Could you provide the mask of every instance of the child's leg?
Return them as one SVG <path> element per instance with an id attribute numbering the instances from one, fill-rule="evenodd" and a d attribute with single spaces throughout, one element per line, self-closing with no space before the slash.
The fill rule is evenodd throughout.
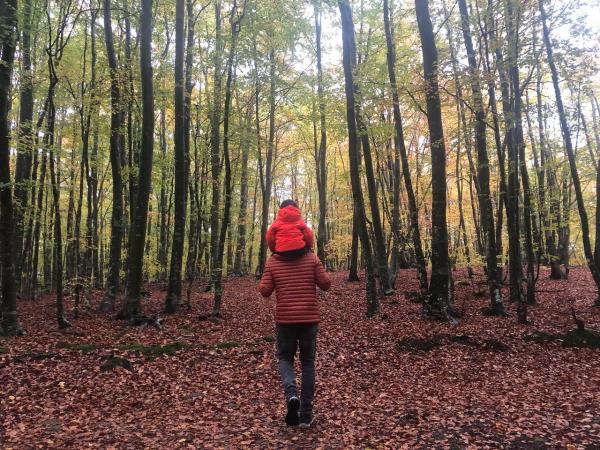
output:
<path id="1" fill-rule="evenodd" d="M 316 345 L 318 327 L 318 323 L 309 324 L 301 325 L 301 330 L 299 334 L 300 358 L 302 370 L 301 403 L 300 413 L 312 413 L 315 385 L 315 367 Z"/>
<path id="2" fill-rule="evenodd" d="M 286 400 L 297 395 L 297 390 L 295 382 L 295 376 L 293 363 L 297 347 L 297 325 L 276 324 L 277 336 L 277 347 L 278 367 L 284 390 Z"/>

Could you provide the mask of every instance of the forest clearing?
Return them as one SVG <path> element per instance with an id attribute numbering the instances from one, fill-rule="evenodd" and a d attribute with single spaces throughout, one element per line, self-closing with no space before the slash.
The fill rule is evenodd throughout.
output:
<path id="1" fill-rule="evenodd" d="M 97 310 L 100 292 L 92 294 L 90 308 L 74 321 L 72 329 L 61 333 L 49 321 L 53 300 L 49 295 L 23 305 L 23 322 L 31 332 L 26 337 L 2 340 L 1 369 L 4 448 L 278 448 L 469 448 L 595 448 L 600 439 L 599 395 L 600 363 L 596 349 L 564 347 L 560 342 L 537 342 L 526 339 L 537 332 L 564 334 L 576 328 L 569 309 L 573 307 L 589 329 L 600 330 L 600 319 L 591 306 L 594 296 L 588 273 L 581 269 L 571 272 L 571 281 L 540 281 L 541 301 L 532 311 L 533 325 L 518 325 L 514 319 L 514 305 L 508 305 L 512 317 L 500 319 L 481 315 L 486 300 L 473 294 L 471 285 L 462 285 L 457 289 L 464 300 L 464 317 L 457 326 L 423 320 L 419 304 L 409 302 L 402 291 L 384 302 L 382 316 L 371 319 L 364 318 L 360 283 L 347 283 L 347 273 L 336 273 L 331 291 L 320 299 L 323 317 L 317 351 L 317 380 L 316 425 L 310 430 L 289 429 L 282 421 L 283 405 L 275 369 L 273 301 L 259 298 L 255 281 L 248 277 L 229 280 L 226 285 L 223 320 L 198 320 L 199 313 L 210 312 L 211 295 L 194 294 L 191 309 L 165 318 L 161 328 L 133 328 L 116 321 L 108 321 Z M 144 302 L 149 314 L 161 313 L 163 289 L 152 285 Z M 404 270 L 400 273 L 402 289 L 417 289 L 414 271 Z M 127 360 L 132 366 L 105 369 L 110 355 Z M 406 339 L 423 340 L 421 347 L 401 346 Z M 442 338 L 436 347 L 435 336 Z M 464 271 L 457 278 L 466 279 Z"/>
<path id="2" fill-rule="evenodd" d="M 595 0 L 0 0 L 0 448 L 411 448 L 600 449 L 600 69 L 600 24 Z"/>

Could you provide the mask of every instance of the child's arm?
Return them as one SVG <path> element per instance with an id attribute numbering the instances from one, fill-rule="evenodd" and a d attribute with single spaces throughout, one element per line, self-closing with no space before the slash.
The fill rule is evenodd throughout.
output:
<path id="1" fill-rule="evenodd" d="M 328 291 L 331 285 L 331 279 L 329 275 L 325 270 L 319 258 L 315 256 L 315 280 L 317 285 L 320 289 L 324 291 Z"/>
<path id="2" fill-rule="evenodd" d="M 265 266 L 260 282 L 259 286 L 259 290 L 260 294 L 264 297 L 268 297 L 272 294 L 275 287 L 274 281 L 270 269 L 269 259 L 265 265 Z"/>
<path id="3" fill-rule="evenodd" d="M 275 239 L 276 229 L 275 224 L 272 224 L 268 229 L 266 234 L 266 238 L 268 246 L 271 252 L 275 252 Z"/>

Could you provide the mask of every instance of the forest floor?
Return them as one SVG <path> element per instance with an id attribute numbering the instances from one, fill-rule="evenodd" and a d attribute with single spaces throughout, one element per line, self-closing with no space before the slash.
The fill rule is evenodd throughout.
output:
<path id="1" fill-rule="evenodd" d="M 509 318 L 486 317 L 481 311 L 489 304 L 457 275 L 457 306 L 465 315 L 456 326 L 424 320 L 420 306 L 405 299 L 405 292 L 416 289 L 415 272 L 402 270 L 397 281 L 398 293 L 383 300 L 381 316 L 366 319 L 363 283 L 347 283 L 345 273 L 334 273 L 332 290 L 321 298 L 323 320 L 318 339 L 316 425 L 308 430 L 286 428 L 283 422 L 284 408 L 274 355 L 273 299 L 261 299 L 254 278 L 231 278 L 226 285 L 222 320 L 200 320 L 198 316 L 211 310 L 211 294 L 197 290 L 192 297 L 192 308 L 164 318 L 162 329 L 129 327 L 97 311 L 100 293 L 90 295 L 90 309 L 71 321 L 74 327 L 64 332 L 56 330 L 53 296 L 18 304 L 27 336 L 0 339 L 0 448 L 350 448 L 600 448 L 600 349 L 566 347 L 568 339 L 552 339 L 552 335 L 574 330 L 571 306 L 589 329 L 600 330 L 600 310 L 593 308 L 594 288 L 587 269 L 571 270 L 569 281 L 551 281 L 541 272 L 537 306 L 530 308 L 530 325 L 517 325 L 514 305 L 508 305 Z M 143 305 L 147 315 L 161 311 L 164 294 L 161 286 L 151 285 Z M 526 338 L 536 332 L 538 337 L 538 342 Z"/>

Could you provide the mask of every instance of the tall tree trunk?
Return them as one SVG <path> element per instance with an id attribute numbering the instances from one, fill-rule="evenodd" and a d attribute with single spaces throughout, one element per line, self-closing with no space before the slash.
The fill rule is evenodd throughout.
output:
<path id="1" fill-rule="evenodd" d="M 427 114 L 430 138 L 432 174 L 432 235 L 431 240 L 432 258 L 432 271 L 428 298 L 424 305 L 425 311 L 429 316 L 447 321 L 450 315 L 449 293 L 450 287 L 449 271 L 448 238 L 446 216 L 446 158 L 438 83 L 437 67 L 438 61 L 435 39 L 429 13 L 428 0 L 415 0 L 417 18 L 422 47 L 424 75 L 426 86 Z"/>
<path id="2" fill-rule="evenodd" d="M 0 12 L 0 50 L 1 54 L 0 65 L 0 213 L 1 283 L 2 300 L 1 309 L 0 335 L 21 335 L 23 331 L 17 315 L 16 302 L 16 293 L 14 257 L 13 226 L 13 204 L 10 171 L 10 132 L 8 116 L 9 112 L 11 78 L 14 61 L 15 47 L 17 39 L 17 5 L 16 0 L 3 2 Z"/>
<path id="3" fill-rule="evenodd" d="M 25 0 L 23 4 L 22 35 L 20 46 L 22 65 L 20 77 L 21 82 L 20 87 L 19 138 L 17 146 L 17 158 L 15 172 L 14 207 L 14 237 L 13 241 L 15 285 L 16 292 L 21 291 L 21 284 L 24 256 L 22 252 L 23 244 L 24 219 L 28 203 L 28 183 L 31 177 L 33 148 L 32 123 L 33 119 L 33 88 L 31 54 L 31 28 L 32 4 L 31 0 Z"/>
<path id="4" fill-rule="evenodd" d="M 96 45 L 95 24 L 98 10 L 94 9 L 90 13 L 91 63 L 91 77 L 89 87 L 90 92 L 89 99 L 89 104 L 87 108 L 84 107 L 85 94 L 86 90 L 84 87 L 87 62 L 83 61 L 83 69 L 81 89 L 81 98 L 82 104 L 80 108 L 82 146 L 82 155 L 80 167 L 79 182 L 79 191 L 74 234 L 75 239 L 74 252 L 75 260 L 74 264 L 76 268 L 79 283 L 79 277 L 83 275 L 90 281 L 89 277 L 93 271 L 93 263 L 91 257 L 93 250 L 91 247 L 91 238 L 94 232 L 93 215 L 93 199 L 97 193 L 92 192 L 94 181 L 91 180 L 89 156 L 89 141 L 92 115 L 95 111 L 96 105 L 95 85 L 96 81 L 96 64 L 97 60 L 96 49 Z M 80 248 L 81 223 L 84 192 L 83 194 L 84 179 L 85 178 L 88 186 L 87 201 L 88 206 L 87 225 L 87 249 L 82 268 L 80 264 L 81 255 Z"/>
<path id="5" fill-rule="evenodd" d="M 396 58 L 393 31 L 388 0 L 384 0 L 383 7 L 387 49 L 387 65 L 392 93 L 395 133 L 395 159 L 399 156 L 402 163 L 402 174 L 404 181 L 408 203 L 411 232 L 417 268 L 417 272 L 421 296 L 425 298 L 428 288 L 427 269 L 422 247 L 418 219 L 418 211 L 411 177 L 406 148 L 404 140 L 403 127 L 399 104 L 399 98 L 395 70 Z M 396 234 L 399 234 L 399 183 L 395 183 L 394 190 L 394 221 L 393 228 Z M 396 179 L 399 175 L 399 170 L 395 168 L 394 173 Z M 394 239 L 399 240 L 398 235 Z"/>
<path id="6" fill-rule="evenodd" d="M 360 160 L 360 155 L 358 147 L 358 136 L 356 118 L 356 97 L 357 88 L 354 78 L 354 72 L 356 68 L 356 48 L 354 26 L 351 9 L 347 0 L 338 0 L 338 6 L 341 14 L 343 47 L 343 63 L 345 82 L 346 110 L 347 118 L 350 174 L 357 229 L 362 245 L 362 251 L 366 267 L 366 284 L 367 316 L 373 316 L 379 312 L 379 301 L 376 290 L 372 250 L 369 235 L 366 224 L 366 215 L 359 170 Z"/>
<path id="7" fill-rule="evenodd" d="M 477 152 L 477 177 L 479 184 L 478 198 L 479 202 L 480 222 L 482 228 L 485 248 L 488 285 L 491 304 L 491 312 L 495 315 L 505 315 L 501 289 L 501 281 L 497 261 L 497 251 L 494 228 L 495 224 L 492 204 L 490 194 L 490 175 L 486 136 L 486 116 L 483 104 L 483 98 L 474 47 L 472 39 L 466 0 L 458 0 L 463 34 L 469 66 L 469 72 L 475 118 L 475 145 Z"/>
<path id="8" fill-rule="evenodd" d="M 499 184 L 499 196 L 497 208 L 497 221 L 495 225 L 497 254 L 502 256 L 503 252 L 502 238 L 503 220 L 503 209 L 508 213 L 507 196 L 507 183 L 505 161 L 505 152 L 501 137 L 499 118 L 497 103 L 495 77 L 490 60 L 490 39 L 495 46 L 496 44 L 495 23 L 493 15 L 493 0 L 488 0 L 487 8 L 486 12 L 487 16 L 483 26 L 485 31 L 482 34 L 483 42 L 485 49 L 484 54 L 484 58 L 488 91 L 489 103 L 493 121 L 494 138 L 498 162 Z M 502 273 L 502 269 L 498 268 L 498 274 L 501 278 Z"/>
<path id="9" fill-rule="evenodd" d="M 506 71 L 504 59 L 501 49 L 501 45 L 496 34 L 493 25 L 490 29 L 491 44 L 495 49 L 494 53 L 500 81 L 503 114 L 505 125 L 505 140 L 507 149 L 508 171 L 506 204 L 507 212 L 507 223 L 509 243 L 509 270 L 510 300 L 525 305 L 522 289 L 522 269 L 521 265 L 519 205 L 518 150 L 515 143 L 516 130 L 510 95 L 510 79 Z M 512 42 L 515 49 L 516 42 L 514 36 L 508 36 L 509 43 Z M 490 4 L 488 10 L 492 12 L 493 8 Z"/>
<path id="10" fill-rule="evenodd" d="M 181 277 L 184 245 L 186 218 L 187 176 L 187 149 L 185 145 L 185 137 L 184 72 L 184 61 L 185 39 L 184 29 L 185 7 L 185 0 L 176 0 L 175 47 L 175 74 L 174 115 L 175 129 L 174 134 L 175 156 L 175 212 L 169 280 L 165 305 L 165 311 L 170 314 L 176 311 L 180 302 L 181 294 Z"/>
<path id="11" fill-rule="evenodd" d="M 522 123 L 522 101 L 518 62 L 519 50 L 519 27 L 521 10 L 518 4 L 513 7 L 512 2 L 507 2 L 507 12 L 509 51 L 509 75 L 513 100 L 513 144 L 515 148 L 517 162 L 519 166 L 523 191 L 523 221 L 525 232 L 525 248 L 527 259 L 527 268 L 526 275 L 527 291 L 524 303 L 520 297 L 517 308 L 518 322 L 527 324 L 527 309 L 526 305 L 535 303 L 535 266 L 536 260 L 533 248 L 532 217 L 532 211 L 531 192 L 528 173 L 525 158 L 525 147 Z"/>
<path id="12" fill-rule="evenodd" d="M 558 184 L 554 162 L 554 158 L 546 142 L 542 108 L 542 87 L 540 62 L 536 68 L 536 99 L 537 121 L 542 169 L 546 175 L 549 200 L 548 210 L 545 216 L 543 227 L 545 231 L 545 238 L 548 257 L 551 270 L 550 275 L 550 279 L 563 279 L 564 275 L 560 267 L 560 259 L 555 238 L 556 234 L 554 228 L 560 224 L 560 198 L 558 190 Z M 540 187 L 541 192 L 545 192 L 543 186 Z M 545 207 L 545 200 L 540 207 Z"/>
<path id="13" fill-rule="evenodd" d="M 320 136 L 320 140 L 315 158 L 319 204 L 319 217 L 317 233 L 317 254 L 322 263 L 327 267 L 326 252 L 326 245 L 328 241 L 326 224 L 327 220 L 326 216 L 327 212 L 327 137 L 324 93 L 323 80 L 321 38 L 322 25 L 321 24 L 321 0 L 315 0 L 314 5 L 316 46 L 317 68 L 317 88 L 319 104 Z"/>
<path id="14" fill-rule="evenodd" d="M 112 190 L 113 194 L 112 205 L 109 270 L 104 297 L 100 306 L 101 310 L 106 312 L 114 309 L 116 297 L 120 282 L 121 254 L 123 234 L 123 192 L 121 168 L 120 141 L 122 122 L 120 87 L 118 68 L 113 41 L 110 0 L 104 0 L 104 30 L 107 56 L 109 64 L 111 84 L 111 115 L 110 138 L 110 158 L 112 174 Z"/>
<path id="15" fill-rule="evenodd" d="M 387 259 L 387 253 L 382 221 L 379 207 L 377 187 L 374 172 L 368 127 L 362 115 L 360 100 L 358 100 L 355 108 L 357 129 L 362 143 L 362 153 L 365 164 L 365 174 L 367 181 L 367 186 L 369 201 L 371 212 L 371 217 L 374 239 L 374 254 L 377 265 L 381 291 L 385 295 L 391 295 L 394 291 L 390 284 L 390 280 Z M 360 91 L 356 82 L 356 98 L 360 99 Z"/>
<path id="16" fill-rule="evenodd" d="M 246 260 L 247 219 L 248 199 L 248 164 L 250 143 L 243 137 L 242 148 L 240 175 L 240 203 L 237 222 L 237 241 L 234 268 L 234 273 L 241 276 L 247 272 Z M 251 106 L 247 109 L 249 113 L 245 125 L 247 133 L 243 133 L 245 137 L 250 131 L 250 122 Z"/>
<path id="17" fill-rule="evenodd" d="M 57 322 L 59 329 L 70 327 L 70 323 L 65 319 L 64 313 L 63 270 L 62 241 L 62 231 L 61 218 L 60 199 L 59 176 L 56 169 L 54 146 L 55 120 L 56 112 L 52 95 L 50 99 L 47 130 L 50 137 L 48 146 L 50 174 L 54 206 L 54 222 L 53 227 L 54 231 L 53 248 L 54 262 L 55 266 L 53 271 L 56 278 L 56 306 Z M 53 56 L 49 56 L 49 63 L 51 74 L 51 78 L 55 77 L 55 68 L 51 60 Z M 57 83 L 59 79 L 55 78 L 50 83 Z"/>
<path id="18" fill-rule="evenodd" d="M 159 268 L 158 269 L 159 273 L 158 277 L 159 281 L 163 281 L 166 277 L 168 252 L 167 208 L 167 191 L 166 186 L 168 178 L 167 173 L 168 170 L 166 162 L 167 152 L 166 129 L 166 115 L 165 108 L 162 108 L 160 114 L 160 147 L 162 160 L 161 169 L 161 180 L 159 198 L 160 224 L 158 252 L 157 256 Z"/>
<path id="19" fill-rule="evenodd" d="M 186 175 L 189 181 L 189 174 L 191 162 L 190 151 L 191 115 L 191 99 L 193 87 L 192 74 L 193 62 L 194 54 L 193 50 L 195 21 L 192 0 L 186 0 L 186 8 L 188 17 L 187 30 L 187 38 L 185 68 L 185 91 L 184 114 L 184 143 L 186 150 Z M 190 219 L 188 245 L 188 254 L 186 262 L 186 277 L 189 281 L 188 298 L 188 306 L 191 292 L 190 291 L 196 272 L 197 253 L 199 236 L 199 229 L 200 225 L 198 204 L 196 200 L 198 187 L 198 170 L 197 162 L 198 156 L 196 138 L 195 136 L 194 142 L 195 164 L 194 183 L 187 182 L 190 198 Z"/>
<path id="20" fill-rule="evenodd" d="M 127 291 L 124 301 L 123 308 L 119 314 L 120 318 L 130 320 L 141 313 L 140 299 L 142 282 L 143 264 L 149 198 L 151 187 L 154 134 L 154 109 L 153 86 L 153 74 L 151 54 L 153 22 L 152 9 L 152 0 L 142 0 L 140 24 L 140 59 L 142 110 L 142 128 L 137 197 L 135 205 L 135 213 L 129 236 L 129 249 L 128 258 L 129 268 L 127 280 Z"/>
<path id="21" fill-rule="evenodd" d="M 462 177 L 463 179 L 461 160 L 460 148 L 461 149 L 460 129 L 457 136 L 457 150 L 455 170 L 459 215 L 459 231 L 461 236 L 465 254 L 469 279 L 473 277 L 473 271 L 471 263 L 471 255 L 466 230 L 463 205 L 463 184 Z"/>
<path id="22" fill-rule="evenodd" d="M 595 304 L 596 306 L 600 306 L 600 270 L 597 265 L 600 261 L 596 261 L 592 250 L 587 212 L 585 206 L 583 195 L 569 128 L 566 117 L 559 83 L 558 72 L 554 60 L 553 49 L 549 31 L 547 24 L 547 18 L 543 0 L 539 0 L 539 6 L 543 28 L 544 41 L 546 49 L 548 62 L 551 72 L 556 101 L 563 139 L 567 153 L 576 199 L 581 225 L 581 235 L 584 248 L 584 252 L 589 269 L 599 292 Z M 597 214 L 597 228 L 598 226 L 598 216 Z"/>
<path id="23" fill-rule="evenodd" d="M 32 252 L 31 263 L 29 271 L 31 275 L 28 284 L 27 290 L 30 297 L 35 298 L 37 293 L 38 283 L 39 246 L 41 230 L 44 199 L 46 184 L 47 162 L 47 150 L 49 134 L 44 134 L 43 140 L 41 164 L 37 192 L 36 206 L 34 214 L 32 240 Z M 53 86 L 49 86 L 48 93 L 48 99 L 52 94 Z"/>
<path id="24" fill-rule="evenodd" d="M 269 135 L 267 143 L 267 151 L 265 161 L 263 186 L 262 207 L 260 237 L 259 264 L 259 274 L 262 274 L 266 260 L 267 250 L 266 234 L 269 220 L 269 208 L 271 199 L 272 181 L 272 173 L 275 133 L 275 82 L 276 70 L 275 49 L 271 48 L 269 54 L 269 73 L 270 77 L 269 96 Z"/>
<path id="25" fill-rule="evenodd" d="M 359 243 L 359 230 L 358 217 L 355 206 L 353 210 L 352 231 L 351 229 L 352 237 L 350 259 L 349 268 L 349 272 L 348 281 L 352 282 L 359 281 L 358 270 Z"/>
<path id="26" fill-rule="evenodd" d="M 210 144 L 211 160 L 212 196 L 210 214 L 210 228 L 211 238 L 210 242 L 211 268 L 211 286 L 214 287 L 216 273 L 215 268 L 217 264 L 219 237 L 219 227 L 220 193 L 221 189 L 220 178 L 221 167 L 220 146 L 221 136 L 220 132 L 221 112 L 222 81 L 221 66 L 222 49 L 221 34 L 221 0 L 215 1 L 215 20 L 216 30 L 214 61 L 214 81 L 213 100 L 211 120 L 211 140 Z"/>
<path id="27" fill-rule="evenodd" d="M 214 269 L 214 295 L 212 315 L 218 318 L 221 314 L 222 290 L 222 281 L 224 257 L 224 247 L 230 220 L 231 198 L 232 193 L 231 164 L 229 151 L 230 133 L 229 127 L 232 96 L 232 88 L 235 76 L 235 62 L 237 45 L 237 41 L 244 12 L 243 9 L 239 14 L 236 0 L 234 0 L 230 17 L 231 31 L 231 38 L 230 53 L 228 58 L 226 70 L 227 74 L 225 92 L 223 122 L 223 151 L 225 170 L 225 191 L 224 196 L 225 203 L 218 245 L 218 252 Z"/>

